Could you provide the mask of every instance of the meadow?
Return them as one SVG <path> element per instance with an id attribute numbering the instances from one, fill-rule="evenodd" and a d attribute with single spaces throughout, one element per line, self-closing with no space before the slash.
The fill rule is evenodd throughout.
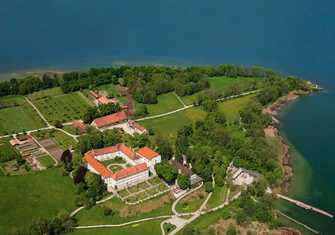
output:
<path id="1" fill-rule="evenodd" d="M 139 122 L 147 128 L 149 128 L 153 129 L 155 134 L 158 134 L 171 137 L 175 137 L 177 132 L 179 128 L 181 128 L 186 125 L 192 124 L 198 120 L 203 120 L 206 116 L 206 112 L 204 111 L 199 107 L 195 107 L 166 116 L 154 119 L 142 121 Z"/>
<path id="2" fill-rule="evenodd" d="M 75 217 L 80 225 L 105 224 L 116 224 L 123 223 L 135 220 L 163 215 L 172 215 L 171 208 L 172 202 L 169 195 L 163 195 L 161 196 L 142 203 L 138 205 L 128 205 L 124 203 L 118 198 L 114 198 L 106 202 L 101 205 L 97 205 L 88 210 L 83 210 L 78 213 Z M 115 212 L 114 215 L 106 216 L 104 214 L 104 208 L 111 208 Z"/>
<path id="3" fill-rule="evenodd" d="M 20 96 L 13 96 L 11 97 L 5 97 L 0 99 L 0 135 L 3 135 L 15 133 L 31 130 L 41 128 L 45 126 L 44 122 L 41 119 L 32 107 L 25 101 L 24 97 Z"/>
<path id="4" fill-rule="evenodd" d="M 153 129 L 155 134 L 158 134 L 171 137 L 175 137 L 178 129 L 183 127 L 183 126 L 192 124 L 199 120 L 203 120 L 207 115 L 205 111 L 200 107 L 194 107 L 170 115 L 154 119 L 145 120 L 139 122 L 147 128 Z M 224 113 L 228 121 L 232 122 L 238 119 L 239 113 L 244 106 L 250 102 L 255 95 L 250 95 L 222 102 L 218 104 L 218 109 Z"/>
<path id="5" fill-rule="evenodd" d="M 39 158 L 37 159 L 41 164 L 47 168 L 49 168 L 55 165 L 56 162 L 48 155 L 44 155 L 46 156 L 37 157 Z"/>
<path id="6" fill-rule="evenodd" d="M 175 110 L 183 107 L 183 106 L 177 98 L 174 92 L 170 92 L 168 93 L 159 95 L 157 98 L 158 100 L 157 104 L 146 104 L 146 105 L 148 109 L 149 115 L 153 115 L 160 114 Z"/>
<path id="7" fill-rule="evenodd" d="M 187 196 L 181 199 L 176 206 L 176 208 L 177 212 L 184 213 L 194 212 L 199 209 L 202 204 L 205 200 L 207 198 L 208 194 L 209 193 L 205 192 L 204 187 L 201 188 L 193 192 Z"/>
<path id="8" fill-rule="evenodd" d="M 63 177 L 59 168 L 54 168 L 41 172 L 28 174 L 24 176 L 0 176 L 0 183 L 2 190 L 0 190 L 0 212 L 0 230 L 2 234 L 9 234 L 17 229 L 21 228 L 30 224 L 35 220 L 39 218 L 48 218 L 56 215 L 61 212 L 68 212 L 75 208 L 75 190 L 74 185 L 70 177 Z"/>
<path id="9" fill-rule="evenodd" d="M 113 228 L 91 229 L 86 229 L 76 230 L 72 232 L 67 234 L 68 235 L 93 235 L 91 234 L 98 235 L 133 235 L 135 234 L 140 235 L 159 235 L 161 234 L 160 225 L 160 224 L 162 220 L 153 220 L 155 221 L 150 221 L 131 225 L 122 227 Z"/>
<path id="10" fill-rule="evenodd" d="M 51 89 L 45 90 L 42 92 L 38 92 L 37 94 L 33 93 L 30 97 L 32 97 L 32 101 L 49 122 L 54 123 L 57 121 L 61 121 L 63 123 L 68 122 L 74 120 L 81 119 L 87 109 L 92 105 L 88 99 L 80 92 L 76 92 L 67 94 L 63 94 L 58 88 L 53 88 Z"/>
<path id="11" fill-rule="evenodd" d="M 207 205 L 208 208 L 213 208 L 218 206 L 224 203 L 226 198 L 227 191 L 227 187 L 225 186 L 221 187 L 219 186 L 215 186 L 212 194 L 210 199 L 208 200 Z"/>
<path id="12" fill-rule="evenodd" d="M 210 88 L 219 92 L 222 94 L 231 89 L 236 91 L 239 93 L 243 92 L 247 90 L 254 85 L 256 87 L 257 87 L 262 78 L 244 77 L 239 77 L 235 78 L 229 77 L 214 77 L 208 79 L 210 84 Z M 188 105 L 192 104 L 203 91 L 194 94 L 190 96 L 185 96 L 181 97 L 185 104 Z"/>

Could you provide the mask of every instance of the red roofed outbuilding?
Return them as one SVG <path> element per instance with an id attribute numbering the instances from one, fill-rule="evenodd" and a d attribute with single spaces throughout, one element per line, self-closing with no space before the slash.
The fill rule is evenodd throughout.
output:
<path id="1" fill-rule="evenodd" d="M 110 126 L 126 121 L 128 118 L 127 114 L 125 112 L 121 111 L 122 112 L 119 112 L 102 117 L 98 118 L 93 121 L 91 125 L 97 128 L 101 128 Z"/>

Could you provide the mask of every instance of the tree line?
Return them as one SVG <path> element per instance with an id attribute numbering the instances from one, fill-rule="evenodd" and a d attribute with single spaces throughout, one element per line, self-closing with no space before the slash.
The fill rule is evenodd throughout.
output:
<path id="1" fill-rule="evenodd" d="M 149 65 L 147 66 L 126 66 L 99 68 L 92 68 L 87 71 L 79 71 L 69 72 L 62 74 L 52 74 L 46 73 L 41 76 L 28 76 L 22 79 L 12 78 L 12 79 L 0 82 L 0 97 L 11 95 L 24 95 L 45 89 L 60 86 L 65 93 L 76 91 L 89 88 L 90 89 L 103 84 L 120 84 L 128 87 L 133 94 L 135 99 L 141 103 L 155 103 L 158 95 L 164 93 L 171 91 L 176 91 L 179 96 L 189 95 L 208 87 L 208 81 L 204 78 L 218 76 L 239 77 L 269 77 L 278 76 L 272 70 L 260 67 L 249 67 L 234 65 L 202 66 L 179 67 L 173 66 L 157 66 Z"/>

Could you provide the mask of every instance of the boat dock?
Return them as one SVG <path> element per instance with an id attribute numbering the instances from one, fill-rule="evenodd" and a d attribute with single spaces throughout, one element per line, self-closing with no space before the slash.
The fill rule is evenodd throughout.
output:
<path id="1" fill-rule="evenodd" d="M 310 210 L 326 216 L 333 218 L 333 215 L 323 210 L 312 206 L 302 202 L 285 196 L 280 194 L 277 194 L 278 199 L 279 198 L 295 204 L 296 205 L 307 210 Z"/>

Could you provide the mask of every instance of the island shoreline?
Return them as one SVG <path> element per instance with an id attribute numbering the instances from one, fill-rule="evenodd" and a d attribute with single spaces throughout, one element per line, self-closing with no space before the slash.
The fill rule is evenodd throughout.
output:
<path id="1" fill-rule="evenodd" d="M 277 192 L 285 194 L 288 193 L 291 180 L 294 174 L 294 169 L 290 161 L 291 159 L 290 149 L 291 147 L 289 143 L 281 133 L 280 127 L 281 121 L 279 116 L 282 111 L 283 107 L 295 101 L 304 96 L 310 95 L 313 91 L 292 91 L 286 95 L 279 98 L 263 110 L 263 113 L 270 115 L 271 119 L 272 119 L 272 123 L 264 129 L 265 135 L 266 137 L 275 138 L 278 140 L 280 147 L 282 151 L 279 157 L 280 165 L 282 169 L 283 173 L 283 178 L 280 184 L 273 190 Z"/>

